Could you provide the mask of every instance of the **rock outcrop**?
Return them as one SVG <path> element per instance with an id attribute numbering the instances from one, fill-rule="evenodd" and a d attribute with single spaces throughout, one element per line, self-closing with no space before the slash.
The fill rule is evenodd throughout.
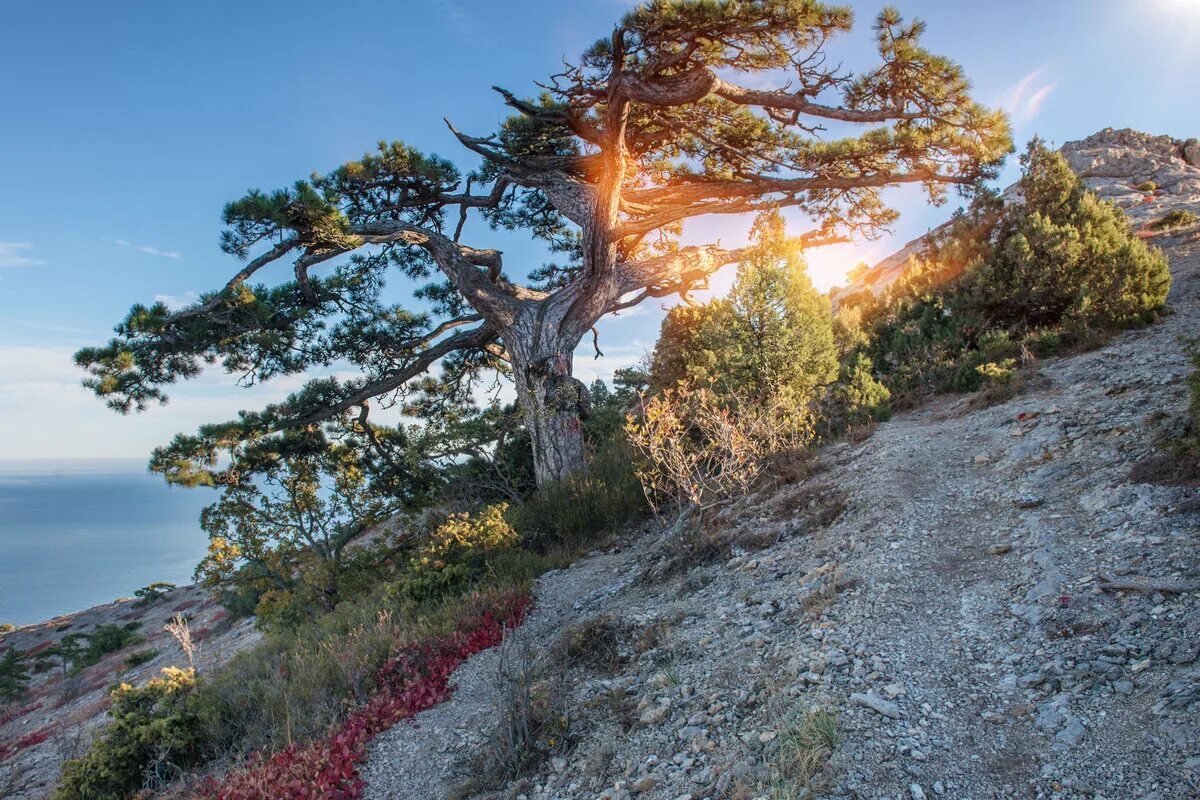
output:
<path id="1" fill-rule="evenodd" d="M 1143 228 L 1176 209 L 1194 209 L 1200 205 L 1200 139 L 1192 138 L 1182 140 L 1167 136 L 1156 136 L 1129 129 L 1116 130 L 1110 127 L 1081 140 L 1065 143 L 1059 150 L 1087 188 L 1103 199 L 1122 209 L 1136 228 Z M 866 292 L 878 295 L 903 275 L 910 257 L 921 255 L 945 228 L 945 223 L 907 244 L 901 249 L 867 270 L 848 286 L 835 288 L 829 293 L 835 306 L 844 299 Z M 1013 184 L 1003 194 L 1008 201 L 1019 200 Z"/>

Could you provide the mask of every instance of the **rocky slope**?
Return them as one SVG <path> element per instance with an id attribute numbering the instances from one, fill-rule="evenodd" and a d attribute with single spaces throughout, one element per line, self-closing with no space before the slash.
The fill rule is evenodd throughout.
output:
<path id="1" fill-rule="evenodd" d="M 184 586 L 168 591 L 161 600 L 146 606 L 128 598 L 0 634 L 0 654 L 12 647 L 31 656 L 26 663 L 32 678 L 29 694 L 13 708 L 0 709 L 0 797 L 10 800 L 34 800 L 50 794 L 64 759 L 81 754 L 105 720 L 109 689 L 119 681 L 139 685 L 158 675 L 164 666 L 186 666 L 184 654 L 163 627 L 176 615 L 184 616 L 198 645 L 198 665 L 202 671 L 219 663 L 260 639 L 252 620 L 235 621 L 200 587 Z M 101 625 L 125 625 L 133 622 L 139 625 L 137 631 L 147 640 L 106 656 L 97 663 L 65 679 L 56 658 L 44 672 L 33 672 L 36 658 L 71 633 L 85 633 Z M 154 650 L 154 657 L 132 668 L 124 662 L 131 654 Z"/>
<path id="2" fill-rule="evenodd" d="M 480 654 L 458 672 L 455 698 L 376 739 L 366 773 L 369 798 L 427 798 L 468 795 L 549 798 L 747 798 L 772 795 L 772 768 L 805 732 L 803 720 L 836 720 L 832 757 L 812 776 L 810 796 L 841 798 L 1013 797 L 1182 799 L 1200 797 L 1200 502 L 1196 487 L 1134 483 L 1129 473 L 1181 424 L 1190 365 L 1178 338 L 1200 330 L 1200 226 L 1167 234 L 1146 234 L 1172 258 L 1171 314 L 1152 327 L 1119 335 L 1094 352 L 1040 362 L 1015 399 L 982 409 L 969 398 L 947 398 L 883 424 L 869 440 L 828 447 L 805 479 L 746 500 L 736 509 L 734 558 L 669 574 L 664 567 L 676 551 L 670 532 L 645 531 L 538 582 L 539 608 L 504 650 Z M 1125 204 L 1135 221 L 1155 219 L 1171 207 L 1199 208 L 1195 170 L 1174 139 L 1107 131 L 1064 149 L 1092 186 L 1122 197 L 1119 186 L 1153 178 L 1166 187 L 1151 200 Z M 568 747 L 522 779 L 472 785 L 482 774 L 479 756 L 503 733 L 505 679 L 525 660 L 538 697 L 564 696 L 551 707 Z M 603 659 L 563 657 L 577 639 L 609 653 Z"/>
<path id="3" fill-rule="evenodd" d="M 365 771 L 370 799 L 488 795 L 479 760 L 499 734 L 505 674 L 527 670 L 554 714 L 555 756 L 494 793 L 529 798 L 746 798 L 771 795 L 771 770 L 808 714 L 836 721 L 836 747 L 811 782 L 812 795 L 831 798 L 1022 797 L 1167 800 L 1200 797 L 1200 501 L 1196 488 L 1134 483 L 1129 474 L 1182 419 L 1189 366 L 1177 337 L 1200 331 L 1200 227 L 1148 236 L 1170 255 L 1174 277 L 1169 316 L 1153 327 L 1122 334 L 1093 353 L 1041 362 L 1016 398 L 982 410 L 966 398 L 947 398 L 881 425 L 869 440 L 827 448 L 796 482 L 741 502 L 732 516 L 733 559 L 670 570 L 679 550 L 673 533 L 651 526 L 538 582 L 538 608 L 503 648 L 476 655 L 456 673 L 456 696 L 375 739 Z M 110 656 L 65 682 L 56 668 L 38 675 L 26 703 L 0 717 L 0 797 L 30 800 L 47 795 L 62 759 L 78 752 L 102 723 L 107 687 L 118 680 L 140 683 L 183 658 L 161 627 L 178 612 L 203 636 L 202 663 L 215 663 L 257 640 L 251 622 L 232 623 L 198 588 L 182 587 L 148 608 L 122 601 L 0 635 L 0 649 L 45 650 L 69 632 L 137 619 L 151 641 Z M 1195 142 L 1108 129 L 1062 150 L 1091 188 L 1122 206 L 1139 227 L 1178 207 L 1200 211 L 1200 153 Z M 897 254 L 858 287 L 876 290 L 900 274 L 908 257 Z M 160 654 L 134 669 L 123 662 L 131 652 L 151 648 Z M 1150 179 L 1155 191 L 1134 189 Z"/>

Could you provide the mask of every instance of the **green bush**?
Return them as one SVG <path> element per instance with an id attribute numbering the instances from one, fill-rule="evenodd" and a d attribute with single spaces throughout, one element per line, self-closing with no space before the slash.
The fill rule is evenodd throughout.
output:
<path id="1" fill-rule="evenodd" d="M 15 625 L 11 623 L 2 623 L 0 626 L 0 633 L 6 633 L 15 630 Z"/>
<path id="2" fill-rule="evenodd" d="M 649 513 L 649 507 L 633 469 L 633 454 L 622 433 L 618 434 L 594 450 L 589 459 L 589 470 L 585 475 L 542 488 L 521 502 L 509 508 L 506 517 L 526 545 L 541 554 L 562 548 L 572 549 L 590 546 L 601 535 Z"/>
<path id="3" fill-rule="evenodd" d="M 158 655 L 160 651 L 154 648 L 150 648 L 145 650 L 135 652 L 130 654 L 124 661 L 125 665 L 129 668 L 133 668 L 149 662 Z"/>
<path id="4" fill-rule="evenodd" d="M 1169 212 L 1159 219 L 1151 223 L 1149 226 L 1152 230 L 1166 230 L 1190 225 L 1200 221 L 1200 215 L 1186 209 L 1176 209 Z"/>
<path id="5" fill-rule="evenodd" d="M 1165 257 L 1133 235 L 1122 212 L 1088 192 L 1060 155 L 1035 138 L 1022 157 L 1023 173 L 1018 185 L 1025 202 L 1004 206 L 994 197 L 984 196 L 920 257 L 913 257 L 903 277 L 878 298 L 863 299 L 856 310 L 861 320 L 857 336 L 866 338 L 844 360 L 843 379 L 852 358 L 865 354 L 894 399 L 905 404 L 929 392 L 974 391 L 1000 377 L 992 367 L 1030 355 L 1052 355 L 1066 346 L 1094 342 L 1098 333 L 1151 321 L 1164 305 L 1171 281 Z"/>
<path id="6" fill-rule="evenodd" d="M 1156 182 L 1147 180 L 1135 186 L 1136 189 L 1143 192 L 1154 192 L 1158 188 Z"/>
<path id="7" fill-rule="evenodd" d="M 853 353 L 842 366 L 839 377 L 831 392 L 831 403 L 825 416 L 835 430 L 845 430 L 875 421 L 887 420 L 891 413 L 891 393 L 887 386 L 876 378 L 871 358 L 863 353 Z"/>
<path id="8" fill-rule="evenodd" d="M 395 654 L 397 643 L 424 640 L 453 632 L 458 620 L 482 602 L 506 592 L 513 585 L 492 576 L 479 580 L 469 593 L 414 600 L 407 587 L 396 581 L 378 586 L 369 594 L 340 604 L 331 612 L 297 627 L 268 630 L 259 645 L 238 654 L 199 683 L 189 706 L 201 721 L 208 746 L 219 754 L 260 750 L 270 752 L 324 735 L 373 694 L 381 666 Z"/>
<path id="9" fill-rule="evenodd" d="M 108 714 L 110 721 L 100 737 L 82 758 L 67 761 L 63 766 L 60 783 L 54 795 L 55 800 L 109 800 L 131 796 L 146 786 L 159 787 L 179 777 L 187 769 L 204 761 L 207 738 L 199 717 L 191 707 L 196 681 L 192 671 L 167 667 L 161 676 L 139 689 L 124 683 L 113 691 Z"/>
<path id="10" fill-rule="evenodd" d="M 177 587 L 174 583 L 166 582 L 154 582 L 135 591 L 134 595 L 138 600 L 138 605 L 145 606 L 155 603 L 164 598 L 167 592 Z"/>
<path id="11" fill-rule="evenodd" d="M 750 257 L 740 266 L 730 295 L 701 306 L 676 306 L 664 320 L 652 360 L 651 385 L 657 392 L 685 381 L 772 405 L 785 402 L 803 417 L 819 389 L 835 380 L 838 368 L 837 351 L 829 300 L 812 286 L 800 248 L 787 238 L 782 217 L 777 212 L 759 216 L 753 232 L 755 242 Z"/>
<path id="12" fill-rule="evenodd" d="M 43 651 L 40 659 L 59 658 L 64 674 L 68 671 L 77 672 L 97 663 L 106 655 L 145 641 L 145 636 L 137 632 L 142 623 L 134 621 L 123 625 L 109 624 L 100 625 L 88 632 L 78 632 L 66 634 L 55 646 Z"/>
<path id="13" fill-rule="evenodd" d="M 16 701 L 25 695 L 29 681 L 29 673 L 24 663 L 26 658 L 25 654 L 13 648 L 6 651 L 0 659 L 0 702 L 9 703 Z"/>

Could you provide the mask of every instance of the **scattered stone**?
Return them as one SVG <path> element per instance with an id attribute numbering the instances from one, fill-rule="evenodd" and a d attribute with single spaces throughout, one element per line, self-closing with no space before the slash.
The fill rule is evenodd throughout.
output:
<path id="1" fill-rule="evenodd" d="M 893 719 L 898 719 L 902 716 L 899 706 L 895 703 L 869 693 L 854 693 L 849 696 L 851 701 L 874 711 L 883 716 Z"/>

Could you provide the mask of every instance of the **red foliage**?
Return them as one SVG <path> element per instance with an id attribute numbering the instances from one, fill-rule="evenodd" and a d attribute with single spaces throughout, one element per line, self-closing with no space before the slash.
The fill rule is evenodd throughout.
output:
<path id="1" fill-rule="evenodd" d="M 30 733 L 14 741 L 0 745 L 0 763 L 25 749 L 35 746 L 44 742 L 50 737 L 51 732 L 50 728 L 43 728 Z"/>
<path id="2" fill-rule="evenodd" d="M 25 652 L 27 657 L 37 655 L 51 648 L 56 643 L 52 640 L 47 640 Z"/>
<path id="3" fill-rule="evenodd" d="M 446 637 L 402 645 L 397 656 L 385 663 L 378 677 L 378 693 L 354 712 L 329 737 L 300 746 L 294 745 L 270 756 L 254 755 L 247 766 L 225 776 L 220 782 L 209 778 L 193 795 L 200 800 L 354 800 L 360 797 L 365 784 L 359 776 L 358 765 L 366 755 L 366 745 L 374 736 L 401 721 L 446 700 L 453 692 L 450 676 L 468 657 L 500 643 L 505 629 L 519 625 L 532 602 L 526 593 L 516 593 L 460 622 L 456 631 Z"/>
<path id="4" fill-rule="evenodd" d="M 172 610 L 176 612 L 180 612 L 189 609 L 197 605 L 202 601 L 195 599 L 183 602 L 174 607 Z"/>
<path id="5" fill-rule="evenodd" d="M 42 703 L 40 701 L 17 709 L 13 709 L 3 714 L 0 714 L 0 726 L 3 726 L 14 720 L 24 716 L 42 707 Z"/>

